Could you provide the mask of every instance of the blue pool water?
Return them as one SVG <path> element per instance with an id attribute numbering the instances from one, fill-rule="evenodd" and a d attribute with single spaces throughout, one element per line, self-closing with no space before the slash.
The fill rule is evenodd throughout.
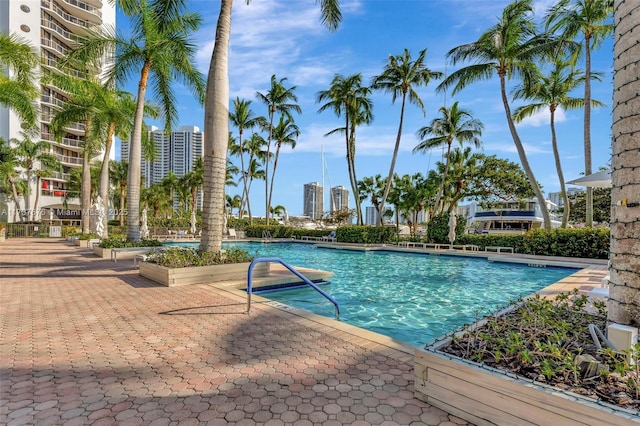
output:
<path id="1" fill-rule="evenodd" d="M 269 243 L 223 243 L 226 248 L 237 247 L 262 257 L 278 257 L 292 265 L 331 271 L 335 275 L 322 288 L 340 303 L 341 321 L 419 346 L 473 321 L 519 297 L 533 293 L 577 271 L 577 269 L 548 267 L 542 268 L 491 262 L 481 259 L 451 256 L 432 256 L 408 253 L 388 252 L 360 252 L 317 248 L 313 244 Z M 262 293 L 264 297 L 298 308 L 333 318 L 335 312 L 332 304 L 310 287 Z"/>

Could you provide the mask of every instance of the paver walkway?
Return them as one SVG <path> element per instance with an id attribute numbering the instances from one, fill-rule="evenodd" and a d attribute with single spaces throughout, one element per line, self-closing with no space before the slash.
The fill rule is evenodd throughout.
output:
<path id="1" fill-rule="evenodd" d="M 128 261 L 115 263 L 95 257 L 92 252 L 55 239 L 11 239 L 0 244 L 0 424 L 59 425 L 190 425 L 200 424 L 339 425 L 390 424 L 463 425 L 467 423 L 413 397 L 413 366 L 409 358 L 391 350 L 379 351 L 379 345 L 363 345 L 343 334 L 334 335 L 295 319 L 291 314 L 261 304 L 253 315 L 245 315 L 245 304 L 207 285 L 169 288 L 158 286 L 139 276 Z"/>

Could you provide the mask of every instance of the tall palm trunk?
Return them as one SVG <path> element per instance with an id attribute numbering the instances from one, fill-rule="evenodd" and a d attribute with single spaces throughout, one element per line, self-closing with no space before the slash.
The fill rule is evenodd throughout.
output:
<path id="1" fill-rule="evenodd" d="M 538 201 L 542 213 L 545 229 L 550 230 L 551 228 L 551 224 L 549 212 L 544 197 L 529 163 L 521 141 L 514 124 L 507 96 L 505 76 L 506 71 L 499 71 L 501 93 L 503 104 L 509 128 L 520 159 L 521 164 L 527 176 Z"/>
<path id="2" fill-rule="evenodd" d="M 110 184 L 109 179 L 109 170 L 110 152 L 111 152 L 113 136 L 115 132 L 115 123 L 110 123 L 107 133 L 105 144 L 105 150 L 101 167 L 100 175 L 99 194 L 103 204 L 103 208 L 105 213 L 109 212 L 109 188 Z M 103 238 L 108 238 L 108 214 L 105 214 L 103 218 Z"/>
<path id="3" fill-rule="evenodd" d="M 127 240 L 134 241 L 140 241 L 140 205 L 141 183 L 141 156 L 142 134 L 144 110 L 145 99 L 147 88 L 147 84 L 151 67 L 149 63 L 145 63 L 141 71 L 141 75 L 138 87 L 136 113 L 134 118 L 133 129 L 129 151 L 129 171 L 127 177 Z"/>
<path id="4" fill-rule="evenodd" d="M 269 196 L 267 206 L 271 206 L 273 190 L 276 172 L 280 149 L 282 144 L 278 143 L 276 147 L 276 151 L 274 159 L 273 173 L 272 174 L 269 192 Z M 267 225 L 268 223 L 268 217 L 267 219 Z"/>
<path id="5" fill-rule="evenodd" d="M 347 116 L 346 121 L 345 134 L 347 134 L 347 129 L 351 128 L 350 133 L 346 140 L 348 169 L 350 181 L 356 209 L 357 221 L 357 225 L 363 225 L 363 219 L 360 199 L 358 195 L 358 188 L 357 177 L 355 167 L 355 125 L 351 124 L 351 127 Z"/>
<path id="6" fill-rule="evenodd" d="M 585 175 L 592 175 L 591 135 L 590 129 L 591 125 L 591 57 L 590 42 L 591 38 L 589 33 L 585 33 L 585 81 L 584 104 L 584 146 L 585 168 Z M 593 187 L 586 187 L 586 226 L 593 226 Z"/>
<path id="7" fill-rule="evenodd" d="M 384 208 L 392 183 L 393 176 L 398 153 L 402 133 L 404 112 L 405 108 L 406 100 L 406 91 L 403 91 L 403 95 L 402 99 L 400 119 L 396 140 L 388 177 L 383 195 L 378 208 L 378 213 L 377 224 L 378 226 L 382 225 L 382 217 Z"/>
<path id="8" fill-rule="evenodd" d="M 204 123 L 204 178 L 203 186 L 211 189 L 204 192 L 202 237 L 200 251 L 220 251 L 224 224 L 225 203 L 226 155 L 228 147 L 229 133 L 229 111 L 228 50 L 231 27 L 231 15 L 233 0 L 221 0 L 220 13 L 217 24 L 214 47 L 210 64 L 208 75 Z"/>
<path id="9" fill-rule="evenodd" d="M 447 143 L 447 149 L 445 165 L 445 169 L 443 175 L 442 181 L 437 194 L 435 202 L 435 209 L 441 213 L 445 212 L 444 211 L 444 199 L 443 201 L 444 194 L 444 190 L 446 183 L 448 175 L 450 164 L 450 160 L 451 146 L 453 141 L 450 138 Z"/>
<path id="10" fill-rule="evenodd" d="M 119 205 L 120 209 L 119 214 L 119 223 L 121 228 L 124 224 L 124 220 L 125 214 L 124 214 L 126 195 L 126 186 L 124 185 L 120 185 L 120 200 Z"/>
<path id="11" fill-rule="evenodd" d="M 14 179 L 12 175 L 10 174 L 9 173 L 8 180 L 11 186 L 12 194 L 15 206 L 13 222 L 17 222 L 18 217 L 17 216 L 18 212 L 19 214 L 20 206 L 19 197 L 16 184 Z"/>
<path id="12" fill-rule="evenodd" d="M 32 174 L 31 170 L 27 170 L 27 177 L 26 182 L 24 200 L 25 198 L 25 210 L 26 214 L 25 217 L 26 221 L 30 221 L 32 217 L 31 204 L 31 184 Z"/>
<path id="13" fill-rule="evenodd" d="M 90 150 L 88 146 L 85 146 L 83 153 L 83 160 L 81 176 L 82 183 L 81 186 L 81 219 L 82 233 L 86 234 L 91 232 L 90 226 L 91 212 L 91 182 L 90 159 Z M 86 128 L 89 128 L 88 123 Z"/>
<path id="14" fill-rule="evenodd" d="M 33 219 L 34 221 L 38 221 L 40 219 L 40 215 L 38 211 L 39 202 L 41 190 L 42 181 L 40 176 L 38 175 L 36 178 L 36 189 L 34 205 L 33 212 Z"/>
<path id="15" fill-rule="evenodd" d="M 269 225 L 270 198 L 269 193 L 269 173 L 270 151 L 272 138 L 273 122 L 275 111 L 270 108 L 269 113 L 270 116 L 269 133 L 267 148 L 265 164 L 265 215 L 266 225 Z"/>
<path id="16" fill-rule="evenodd" d="M 640 80 L 636 77 L 640 61 L 632 48 L 637 45 L 637 34 L 628 29 L 640 26 L 640 14 L 631 12 L 637 11 L 637 3 L 628 1 L 614 0 L 614 19 L 616 23 L 614 41 L 614 75 L 613 118 L 612 133 L 614 138 L 612 153 L 612 204 L 610 262 L 610 297 L 608 303 L 608 319 L 616 323 L 640 327 L 640 272 L 638 268 L 638 248 L 639 234 L 638 207 L 617 205 L 617 200 L 638 201 L 638 174 L 635 169 L 640 162 L 637 134 L 640 130 L 640 123 L 637 118 L 637 107 L 640 90 Z"/>
<path id="17" fill-rule="evenodd" d="M 559 151 L 558 149 L 555 125 L 555 116 L 556 106 L 554 105 L 550 107 L 550 123 L 552 138 L 552 145 L 557 172 L 560 183 L 561 191 L 563 195 L 564 204 L 563 217 L 561 227 L 565 228 L 568 222 L 570 211 L 569 197 L 566 191 L 565 182 L 562 169 Z"/>

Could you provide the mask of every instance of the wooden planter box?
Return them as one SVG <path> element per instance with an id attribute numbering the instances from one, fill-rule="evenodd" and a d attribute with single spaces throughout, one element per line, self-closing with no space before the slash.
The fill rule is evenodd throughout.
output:
<path id="1" fill-rule="evenodd" d="M 104 258 L 111 259 L 111 248 L 106 248 L 98 247 L 100 246 L 96 244 L 94 245 L 93 246 L 93 253 L 99 257 Z M 126 253 L 122 253 L 123 257 Z"/>
<path id="2" fill-rule="evenodd" d="M 629 410 L 624 410 L 609 404 L 598 403 L 594 400 L 547 386 L 537 384 L 502 373 L 497 370 L 439 352 L 438 349 L 449 343 L 448 339 L 428 347 L 427 350 L 417 350 L 415 356 L 415 394 L 417 398 L 477 425 L 595 425 L 639 426 L 640 416 Z"/>
<path id="3" fill-rule="evenodd" d="M 208 266 L 180 268 L 168 268 L 153 263 L 141 262 L 139 268 L 139 274 L 158 283 L 169 287 L 182 285 L 206 283 L 231 280 L 246 280 L 249 263 L 228 264 Z M 269 269 L 269 263 L 258 263 L 254 268 L 253 273 L 253 277 L 263 277 L 268 275 Z"/>
<path id="4" fill-rule="evenodd" d="M 99 242 L 101 240 L 96 239 L 84 240 L 77 239 L 74 241 L 75 245 L 76 245 L 82 248 L 91 248 Z"/>

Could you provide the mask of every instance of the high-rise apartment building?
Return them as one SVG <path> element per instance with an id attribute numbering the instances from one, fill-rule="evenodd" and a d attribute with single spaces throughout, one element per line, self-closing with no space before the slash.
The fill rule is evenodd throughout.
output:
<path id="1" fill-rule="evenodd" d="M 183 126 L 169 134 L 154 126 L 150 126 L 150 137 L 155 147 L 155 158 L 152 162 L 142 157 L 141 171 L 145 187 L 161 182 L 172 171 L 179 179 L 194 169 L 196 161 L 203 156 L 203 134 L 197 126 Z M 129 142 L 123 141 L 121 145 L 121 159 L 129 160 Z M 200 191 L 197 203 L 198 208 L 202 208 L 202 195 Z M 178 207 L 178 201 L 174 199 L 174 208 Z"/>
<path id="2" fill-rule="evenodd" d="M 100 0 L 42 0 L 38 1 L 10 0 L 0 0 L 0 31 L 10 34 L 15 34 L 28 41 L 41 58 L 41 69 L 39 75 L 53 71 L 59 71 L 59 62 L 76 46 L 81 38 L 87 36 L 90 31 L 99 32 L 108 27 L 115 28 L 115 5 L 108 1 Z M 34 205 L 35 198 L 39 195 L 39 207 L 43 209 L 61 209 L 63 200 L 68 188 L 67 184 L 72 170 L 82 166 L 82 151 L 85 128 L 80 122 L 68 126 L 62 140 L 54 140 L 49 127 L 50 121 L 67 99 L 67 94 L 55 86 L 42 83 L 40 87 L 40 97 L 37 102 L 40 113 L 39 128 L 40 134 L 32 139 L 50 142 L 50 152 L 60 160 L 63 168 L 62 172 L 56 172 L 42 181 L 41 188 L 34 188 L 32 182 L 30 207 Z M 10 109 L 0 105 L 0 136 L 8 141 L 13 138 L 21 138 L 20 133 L 23 129 L 20 121 Z M 9 213 L 0 215 L 0 220 L 13 220 L 14 203 L 0 200 L 0 211 Z M 92 77 L 99 77 L 103 70 L 97 69 Z M 86 70 L 80 72 L 70 71 L 81 77 Z M 108 68 L 111 63 L 105 63 L 103 67 Z M 72 206 L 79 205 L 75 201 Z"/>
<path id="3" fill-rule="evenodd" d="M 331 194 L 330 211 L 340 211 L 349 208 L 349 191 L 343 186 L 336 186 L 331 189 Z"/>
<path id="4" fill-rule="evenodd" d="M 365 209 L 365 224 L 368 225 L 376 225 L 378 214 L 377 209 L 373 206 L 367 206 Z"/>
<path id="5" fill-rule="evenodd" d="M 304 207 L 303 214 L 309 217 L 313 220 L 319 220 L 323 218 L 324 206 L 323 193 L 324 189 L 323 186 L 316 182 L 304 184 Z"/>

